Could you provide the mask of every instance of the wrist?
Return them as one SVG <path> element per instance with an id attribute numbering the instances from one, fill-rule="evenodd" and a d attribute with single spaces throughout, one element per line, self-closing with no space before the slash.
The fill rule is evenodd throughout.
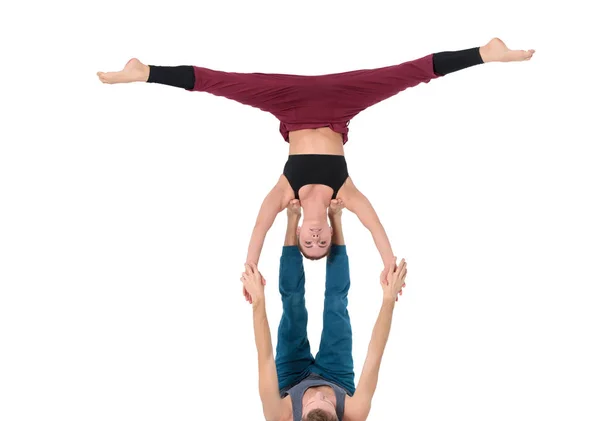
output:
<path id="1" fill-rule="evenodd" d="M 138 77 L 137 81 L 140 82 L 148 82 L 148 81 L 150 77 L 151 67 L 150 65 L 146 65 L 144 63 L 143 67 L 143 70 L 138 73 Z"/>
<path id="2" fill-rule="evenodd" d="M 481 61 L 484 63 L 495 61 L 493 56 L 487 45 L 479 47 L 478 51 L 481 58 Z"/>
<path id="3" fill-rule="evenodd" d="M 396 296 L 391 296 L 385 293 L 382 302 L 382 308 L 385 307 L 389 307 L 394 308 L 395 306 L 396 300 Z"/>
<path id="4" fill-rule="evenodd" d="M 253 310 L 260 310 L 265 308 L 265 301 L 264 296 L 261 296 L 257 297 L 252 297 L 252 306 Z"/>
<path id="5" fill-rule="evenodd" d="M 332 226 L 335 225 L 341 225 L 341 213 L 337 213 L 335 214 L 328 214 L 329 219 Z"/>

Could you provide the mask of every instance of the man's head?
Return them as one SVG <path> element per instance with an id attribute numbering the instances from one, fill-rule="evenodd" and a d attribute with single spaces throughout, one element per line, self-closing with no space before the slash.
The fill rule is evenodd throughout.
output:
<path id="1" fill-rule="evenodd" d="M 320 392 L 317 392 L 312 398 L 303 405 L 303 416 L 302 421 L 339 421 L 336 412 L 336 405 L 327 396 Z"/>
<path id="2" fill-rule="evenodd" d="M 306 415 L 302 420 L 303 421 L 338 421 L 338 419 L 337 415 L 333 414 L 331 414 L 320 409 L 315 409 Z"/>
<path id="3" fill-rule="evenodd" d="M 305 219 L 297 231 L 298 237 L 298 245 L 300 250 L 305 257 L 311 260 L 317 260 L 327 256 L 331 247 L 332 233 L 332 228 L 328 225 L 326 217 L 323 221 L 315 220 L 309 221 Z"/>

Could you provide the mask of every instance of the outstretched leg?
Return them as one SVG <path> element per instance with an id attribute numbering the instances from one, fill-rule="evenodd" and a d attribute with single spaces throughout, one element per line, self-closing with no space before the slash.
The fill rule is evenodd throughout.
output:
<path id="1" fill-rule="evenodd" d="M 327 259 L 326 276 L 326 287 L 323 320 L 323 327 L 320 345 L 312 371 L 322 377 L 334 382 L 345 389 L 349 395 L 353 395 L 355 390 L 352 351 L 352 332 L 350 318 L 347 309 L 348 300 L 347 296 L 350 286 L 348 258 L 345 245 L 333 245 Z"/>
<path id="2" fill-rule="evenodd" d="M 278 336 L 275 359 L 280 390 L 284 390 L 306 377 L 310 374 L 309 368 L 315 362 L 311 353 L 307 333 L 308 314 L 305 305 L 305 276 L 302 256 L 298 248 L 295 244 L 295 235 L 299 220 L 299 203 L 295 201 L 288 209 L 288 227 L 280 263 L 279 288 L 283 305 L 283 311 L 278 330 Z"/>
<path id="3" fill-rule="evenodd" d="M 353 395 L 355 390 L 352 351 L 352 332 L 350 320 L 347 308 L 348 301 L 347 296 L 350 286 L 349 264 L 341 228 L 341 212 L 330 216 L 333 229 L 333 235 L 332 246 L 326 264 L 326 283 L 322 333 L 319 351 L 316 356 L 314 365 L 311 371 L 337 384 L 345 389 L 349 395 Z"/>
<path id="4" fill-rule="evenodd" d="M 161 84 L 185 89 L 191 91 L 205 92 L 230 99 L 271 113 L 281 120 L 290 119 L 293 115 L 294 109 L 307 93 L 303 89 L 309 78 L 305 76 L 257 73 L 246 73 L 224 72 L 196 66 L 164 66 L 146 65 L 135 59 L 131 59 L 121 72 L 99 72 L 98 76 L 102 82 L 110 84 L 136 82 L 144 82 Z"/>
<path id="5" fill-rule="evenodd" d="M 276 365 L 280 390 L 292 385 L 308 375 L 308 370 L 314 361 L 310 348 L 307 332 L 308 313 L 306 309 L 304 296 L 305 292 L 305 277 L 301 255 L 297 246 L 284 246 L 280 262 L 279 288 L 283 305 L 283 311 L 278 330 L 278 337 L 276 349 Z"/>
<path id="6" fill-rule="evenodd" d="M 489 62 L 527 61 L 532 57 L 534 50 L 509 50 L 501 40 L 495 38 L 484 46 L 458 51 L 441 52 L 428 55 L 419 59 L 391 66 L 375 69 L 363 70 L 319 76 L 323 89 L 329 91 L 324 97 L 329 99 L 329 107 L 335 108 L 336 112 L 334 119 L 348 121 L 365 109 L 388 98 L 393 96 L 406 89 L 442 76 L 477 65 Z"/>

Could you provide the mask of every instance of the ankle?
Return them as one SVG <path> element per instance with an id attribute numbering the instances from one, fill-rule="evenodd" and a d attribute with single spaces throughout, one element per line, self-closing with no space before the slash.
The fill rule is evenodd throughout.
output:
<path id="1" fill-rule="evenodd" d="M 482 60 L 485 64 L 486 63 L 494 61 L 494 59 L 491 53 L 489 45 L 482 46 L 479 48 L 479 52 Z"/>
<path id="2" fill-rule="evenodd" d="M 149 80 L 150 74 L 150 66 L 148 65 L 143 64 L 141 69 L 140 70 L 139 79 L 137 79 L 141 82 L 146 82 Z"/>

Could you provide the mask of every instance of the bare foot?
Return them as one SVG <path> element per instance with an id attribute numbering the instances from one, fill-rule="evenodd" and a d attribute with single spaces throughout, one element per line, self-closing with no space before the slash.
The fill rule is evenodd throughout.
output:
<path id="1" fill-rule="evenodd" d="M 525 61 L 530 60 L 535 52 L 535 50 L 510 50 L 500 38 L 493 38 L 489 43 L 484 46 L 480 47 L 480 53 L 484 62 L 504 62 Z"/>
<path id="2" fill-rule="evenodd" d="M 109 84 L 139 82 L 147 82 L 150 71 L 150 67 L 142 63 L 137 59 L 133 58 L 127 62 L 123 70 L 116 72 L 98 72 L 97 74 L 101 82 Z"/>

